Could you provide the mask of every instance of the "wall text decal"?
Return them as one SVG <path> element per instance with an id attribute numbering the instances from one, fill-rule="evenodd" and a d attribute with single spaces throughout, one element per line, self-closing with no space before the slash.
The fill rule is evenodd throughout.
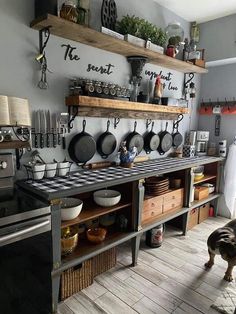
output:
<path id="1" fill-rule="evenodd" d="M 114 72 L 110 70 L 113 68 L 115 68 L 115 66 L 111 64 L 108 64 L 104 66 L 96 66 L 92 64 L 88 64 L 87 71 L 88 72 L 92 71 L 97 72 L 101 74 L 105 74 L 109 75 L 113 73 Z"/>
<path id="2" fill-rule="evenodd" d="M 62 44 L 61 47 L 66 47 L 65 53 L 64 56 L 64 60 L 67 60 L 68 59 L 72 61 L 76 61 L 80 60 L 80 57 L 76 54 L 75 54 L 74 50 L 76 50 L 76 47 L 73 47 L 69 44 Z"/>
<path id="3" fill-rule="evenodd" d="M 158 73 L 154 71 L 152 71 L 146 70 L 144 74 L 151 78 L 149 79 L 151 80 L 157 78 L 158 74 L 160 76 L 162 81 L 164 81 L 163 84 L 163 89 L 165 89 L 177 91 L 178 89 L 178 87 L 177 86 L 173 86 L 171 81 L 173 77 L 173 73 L 169 72 L 165 74 L 164 75 L 162 70 Z"/>

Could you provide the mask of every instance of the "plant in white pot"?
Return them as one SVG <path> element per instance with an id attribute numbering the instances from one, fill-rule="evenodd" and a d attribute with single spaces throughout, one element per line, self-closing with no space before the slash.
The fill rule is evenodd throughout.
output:
<path id="1" fill-rule="evenodd" d="M 122 34 L 124 35 L 125 40 L 131 43 L 141 47 L 145 47 L 145 40 L 141 38 L 140 37 L 139 29 L 140 25 L 140 18 L 134 16 L 125 15 L 117 24 L 117 31 Z"/>

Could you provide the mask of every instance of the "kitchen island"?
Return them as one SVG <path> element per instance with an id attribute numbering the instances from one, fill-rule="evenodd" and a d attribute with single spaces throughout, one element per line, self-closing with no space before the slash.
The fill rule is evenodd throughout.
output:
<path id="1" fill-rule="evenodd" d="M 135 164 L 133 168 L 113 167 L 94 170 L 82 170 L 78 172 L 73 172 L 67 177 L 57 177 L 50 179 L 44 179 L 40 181 L 34 181 L 30 180 L 17 182 L 19 186 L 24 189 L 40 198 L 45 200 L 51 204 L 52 220 L 53 260 L 52 280 L 53 288 L 53 298 L 54 310 L 57 306 L 61 274 L 66 270 L 78 265 L 103 252 L 131 239 L 132 265 L 135 266 L 137 262 L 140 240 L 143 233 L 159 224 L 170 220 L 176 217 L 182 217 L 182 229 L 184 234 L 186 233 L 189 214 L 192 208 L 209 201 L 216 200 L 215 209 L 215 216 L 217 213 L 217 201 L 219 197 L 219 186 L 222 166 L 224 159 L 219 157 L 214 157 L 202 156 L 204 157 L 182 158 L 161 158 Z M 111 212 L 118 212 L 121 211 L 126 214 L 129 220 L 128 229 L 124 231 L 118 231 L 111 232 L 102 244 L 90 245 L 86 242 L 80 244 L 76 250 L 71 255 L 61 258 L 61 249 L 60 244 L 61 228 L 70 225 L 75 225 L 95 217 L 99 217 Z M 182 177 L 183 186 L 182 187 L 183 195 L 182 206 L 172 206 L 173 208 L 144 222 L 142 219 L 142 213 L 144 205 L 145 191 L 143 183 L 145 178 L 166 174 L 172 176 L 177 174 Z M 210 169 L 212 165 L 216 174 L 211 176 L 211 180 L 215 180 L 216 186 L 216 190 L 214 194 L 209 195 L 207 199 L 201 200 L 192 204 L 190 201 L 190 196 L 193 183 L 193 173 L 192 169 L 203 164 Z M 90 200 L 86 201 L 88 205 L 83 217 L 79 215 L 77 219 L 65 223 L 61 223 L 60 207 L 58 200 L 62 197 L 78 196 L 80 198 L 89 195 Z M 113 187 L 121 191 L 122 196 L 122 200 L 120 204 L 109 208 L 99 208 L 94 206 L 91 201 L 92 196 L 91 192 L 99 189 Z"/>

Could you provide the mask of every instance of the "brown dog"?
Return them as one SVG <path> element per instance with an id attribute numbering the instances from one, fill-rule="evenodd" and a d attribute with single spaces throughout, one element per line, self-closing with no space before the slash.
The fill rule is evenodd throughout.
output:
<path id="1" fill-rule="evenodd" d="M 227 281 L 232 281 L 233 279 L 232 272 L 233 268 L 236 264 L 236 219 L 234 219 L 221 228 L 216 229 L 209 237 L 207 241 L 209 256 L 209 261 L 205 265 L 205 267 L 210 268 L 214 265 L 214 259 L 216 254 L 220 254 L 222 258 L 228 262 L 228 267 L 225 273 L 224 279 Z"/>

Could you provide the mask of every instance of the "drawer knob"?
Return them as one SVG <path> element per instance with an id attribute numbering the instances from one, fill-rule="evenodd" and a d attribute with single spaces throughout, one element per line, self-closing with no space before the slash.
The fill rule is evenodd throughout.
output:
<path id="1" fill-rule="evenodd" d="M 155 207 L 155 203 L 151 203 L 151 206 L 154 207 Z"/>
<path id="2" fill-rule="evenodd" d="M 155 212 L 152 211 L 151 214 L 151 216 L 154 216 Z"/>
<path id="3" fill-rule="evenodd" d="M 172 199 L 175 199 L 175 196 L 172 196 Z"/>

